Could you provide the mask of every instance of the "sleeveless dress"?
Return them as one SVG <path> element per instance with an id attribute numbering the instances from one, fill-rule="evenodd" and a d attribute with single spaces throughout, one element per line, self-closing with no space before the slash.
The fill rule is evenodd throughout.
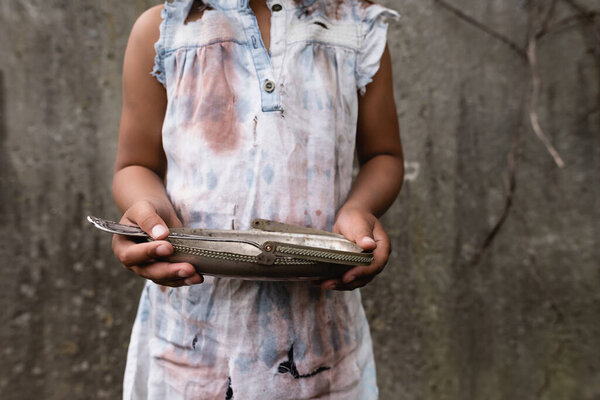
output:
<path id="1" fill-rule="evenodd" d="M 386 43 L 387 17 L 397 17 L 396 12 L 364 0 L 267 0 L 271 15 L 271 49 L 266 52 L 255 17 L 246 0 L 209 0 L 200 19 L 187 22 L 189 11 L 199 3 L 191 0 L 179 0 L 165 3 L 153 74 L 166 88 L 168 102 L 162 133 L 168 168 L 166 181 L 168 195 L 185 226 L 224 229 L 248 229 L 253 217 L 330 230 L 351 186 L 357 115 L 358 96 L 376 73 Z M 143 291 L 130 342 L 124 381 L 124 399 L 178 400 L 183 399 L 377 399 L 378 393 L 370 334 L 358 290 L 348 292 L 326 291 L 304 282 L 261 282 L 205 276 L 204 284 L 178 288 L 163 287 L 148 281 Z"/>

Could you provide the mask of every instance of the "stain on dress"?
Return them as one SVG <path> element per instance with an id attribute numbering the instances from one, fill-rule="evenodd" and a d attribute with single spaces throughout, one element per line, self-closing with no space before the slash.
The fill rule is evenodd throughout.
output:
<path id="1" fill-rule="evenodd" d="M 215 46 L 198 48 L 189 66 L 182 62 L 181 68 L 189 71 L 182 71 L 181 82 L 175 95 L 179 100 L 181 124 L 191 136 L 201 135 L 208 147 L 215 153 L 219 154 L 232 152 L 239 147 L 243 127 L 240 120 L 240 113 L 247 114 L 247 105 L 240 106 L 238 96 L 233 89 L 238 86 L 239 77 L 237 69 L 232 62 L 233 43 L 223 43 Z"/>
<path id="2" fill-rule="evenodd" d="M 322 372 L 330 369 L 332 367 L 325 366 L 321 366 L 310 372 L 306 374 L 300 374 L 296 366 L 294 359 L 294 346 L 292 345 L 288 353 L 288 360 L 279 364 L 278 368 L 278 372 L 282 374 L 289 373 L 295 378 L 293 379 L 309 378 L 314 376 Z"/>

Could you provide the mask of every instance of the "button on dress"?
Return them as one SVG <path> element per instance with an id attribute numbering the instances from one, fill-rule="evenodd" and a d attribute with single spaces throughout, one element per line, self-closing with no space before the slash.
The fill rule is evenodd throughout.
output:
<path id="1" fill-rule="evenodd" d="M 168 196 L 185 226 L 219 229 L 249 229 L 252 219 L 261 218 L 331 230 L 336 212 L 349 194 L 351 184 L 359 97 L 377 70 L 386 43 L 387 17 L 397 18 L 396 12 L 366 0 L 266 0 L 272 13 L 270 53 L 265 49 L 255 17 L 246 0 L 209 0 L 204 5 L 191 0 L 178 0 L 165 3 L 153 74 L 165 87 L 168 100 L 162 132 L 163 145 L 168 163 L 166 182 Z M 143 291 L 130 342 L 124 384 L 124 399 L 377 399 L 377 389 L 371 339 L 358 289 L 350 292 L 325 291 L 305 282 L 262 282 L 205 276 L 204 284 L 178 288 L 163 287 L 148 281 Z M 188 13 L 200 5 L 204 10 L 200 18 L 188 21 Z"/>

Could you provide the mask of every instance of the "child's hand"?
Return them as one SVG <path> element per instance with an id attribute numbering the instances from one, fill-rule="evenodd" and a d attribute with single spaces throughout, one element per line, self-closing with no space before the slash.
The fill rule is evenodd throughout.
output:
<path id="1" fill-rule="evenodd" d="M 390 240 L 379 220 L 374 215 L 367 211 L 356 208 L 342 208 L 338 214 L 336 221 L 333 228 L 333 232 L 341 234 L 350 240 L 356 243 L 365 250 L 373 250 L 374 260 L 369 266 L 358 266 L 346 272 L 341 279 L 335 279 L 327 280 L 321 283 L 321 288 L 325 290 L 352 290 L 363 286 L 370 282 L 375 276 L 383 270 L 388 260 L 391 250 Z"/>
<path id="2" fill-rule="evenodd" d="M 137 243 L 122 235 L 113 235 L 112 248 L 116 256 L 126 268 L 140 276 L 162 285 L 174 287 L 203 283 L 203 277 L 197 273 L 192 265 L 188 263 L 170 263 L 159 259 L 170 255 L 174 252 L 171 243 L 161 239 L 165 239 L 169 233 L 167 226 L 178 227 L 182 225 L 172 209 L 159 211 L 151 201 L 144 200 L 134 203 L 125 213 L 119 223 L 139 226 L 155 240 L 151 242 Z"/>

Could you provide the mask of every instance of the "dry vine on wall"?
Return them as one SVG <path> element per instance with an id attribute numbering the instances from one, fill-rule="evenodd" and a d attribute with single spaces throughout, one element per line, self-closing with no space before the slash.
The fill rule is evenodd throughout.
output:
<path id="1" fill-rule="evenodd" d="M 500 32 L 496 31 L 445 0 L 434 0 L 434 2 L 458 18 L 492 38 L 498 40 L 512 50 L 517 57 L 529 68 L 531 81 L 528 108 L 528 119 L 530 128 L 545 147 L 558 168 L 563 168 L 565 164 L 562 158 L 545 133 L 539 119 L 537 109 L 541 84 L 537 62 L 537 49 L 539 41 L 551 33 L 556 33 L 582 24 L 591 29 L 595 38 L 593 53 L 598 65 L 600 66 L 600 10 L 591 10 L 580 4 L 575 0 L 529 0 L 526 4 L 528 11 L 528 32 L 525 44 L 521 45 Z M 513 196 L 516 189 L 516 177 L 517 155 L 522 142 L 520 134 L 516 136 L 508 156 L 508 177 L 506 185 L 507 193 L 502 211 L 471 260 L 471 266 L 478 264 L 498 233 L 508 217 L 512 206 Z M 561 1 L 572 10 L 572 14 L 562 19 L 556 19 L 556 7 Z M 598 105 L 600 108 L 600 90 L 598 96 Z"/>

